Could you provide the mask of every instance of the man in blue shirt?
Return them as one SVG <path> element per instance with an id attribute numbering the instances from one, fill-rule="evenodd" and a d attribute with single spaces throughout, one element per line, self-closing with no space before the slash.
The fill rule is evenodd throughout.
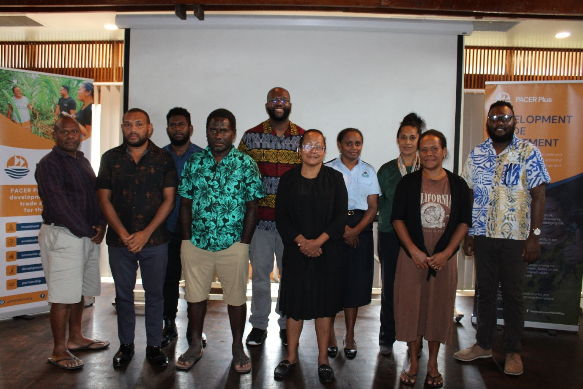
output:
<path id="1" fill-rule="evenodd" d="M 168 261 L 163 291 L 164 297 L 164 326 L 161 347 L 165 347 L 178 336 L 175 322 L 177 311 L 179 295 L 179 283 L 182 271 L 180 255 L 181 237 L 180 225 L 177 223 L 181 197 L 177 193 L 175 206 L 167 219 L 167 227 L 171 235 L 171 239 L 168 248 Z M 190 113 L 185 109 L 178 106 L 170 110 L 166 116 L 167 122 L 167 134 L 171 143 L 162 148 L 173 156 L 177 168 L 178 180 L 180 181 L 184 164 L 194 154 L 203 149 L 189 141 L 193 133 Z M 203 344 L 206 344 L 206 337 L 203 336 Z M 189 337 L 187 330 L 187 338 Z"/>

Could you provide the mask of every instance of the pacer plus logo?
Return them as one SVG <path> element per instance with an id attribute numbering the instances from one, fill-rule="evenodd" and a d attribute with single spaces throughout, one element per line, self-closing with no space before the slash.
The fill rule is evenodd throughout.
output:
<path id="1" fill-rule="evenodd" d="M 497 95 L 496 100 L 498 101 L 502 100 L 510 103 L 511 101 L 511 96 L 506 92 L 501 92 Z"/>
<path id="2" fill-rule="evenodd" d="M 8 176 L 15 179 L 20 179 L 26 176 L 30 171 L 28 168 L 28 163 L 24 157 L 15 155 L 9 159 L 6 165 L 5 171 Z"/>

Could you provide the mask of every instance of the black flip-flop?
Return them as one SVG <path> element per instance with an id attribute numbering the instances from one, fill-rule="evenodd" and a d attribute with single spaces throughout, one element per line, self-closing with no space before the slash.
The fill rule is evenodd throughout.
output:
<path id="1" fill-rule="evenodd" d="M 407 376 L 408 381 L 404 380 L 401 375 L 400 377 L 399 377 L 402 384 L 409 386 L 414 386 L 416 382 L 416 380 L 418 374 L 408 374 L 407 372 L 403 371 L 402 374 L 405 374 L 406 378 Z M 414 379 L 415 381 L 411 381 Z"/>
<path id="2" fill-rule="evenodd" d="M 60 363 L 60 362 L 67 361 L 79 361 L 79 359 L 75 357 L 66 357 L 68 358 L 63 358 L 56 360 L 51 359 L 53 358 L 49 358 L 48 357 L 47 362 L 55 366 L 65 370 L 76 370 L 82 368 L 84 365 L 82 361 L 79 365 L 70 366 L 66 366 Z"/>
<path id="3" fill-rule="evenodd" d="M 425 382 L 426 386 L 427 386 L 431 388 L 439 388 L 443 387 L 443 379 L 441 383 L 437 384 L 435 384 L 435 380 L 442 378 L 441 374 L 437 373 L 439 374 L 436 376 L 432 376 L 428 373 L 426 377 Z M 431 383 L 429 383 L 429 380 L 431 380 Z"/>
<path id="4" fill-rule="evenodd" d="M 178 365 L 176 365 L 176 369 L 182 371 L 187 371 L 189 370 L 202 358 L 203 354 L 203 349 L 201 348 L 200 354 L 196 356 L 193 356 L 185 357 L 184 354 L 180 355 L 178 360 L 182 362 L 183 363 L 191 363 L 187 366 L 183 367 Z"/>
<path id="5" fill-rule="evenodd" d="M 106 349 L 109 347 L 110 343 L 109 341 L 93 340 L 93 341 L 86 345 L 81 347 L 73 348 L 69 348 L 68 350 L 73 352 L 74 351 L 97 351 Z M 103 343 L 103 345 L 102 346 L 94 347 L 90 347 L 92 346 L 99 343 Z"/>
<path id="6" fill-rule="evenodd" d="M 235 364 L 235 360 L 233 358 L 232 363 L 232 365 L 236 372 L 240 374 L 246 374 L 250 372 L 251 372 L 252 368 L 251 361 L 252 360 L 248 359 L 249 368 L 247 369 L 243 369 L 242 366 L 244 366 L 248 363 L 242 364 L 244 365 L 239 364 Z M 238 365 L 239 367 L 239 368 L 237 367 Z"/>

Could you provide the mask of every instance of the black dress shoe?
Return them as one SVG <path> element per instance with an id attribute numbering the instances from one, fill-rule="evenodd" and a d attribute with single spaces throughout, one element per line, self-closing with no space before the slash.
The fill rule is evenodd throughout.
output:
<path id="1" fill-rule="evenodd" d="M 123 367 L 127 365 L 132 359 L 134 355 L 134 342 L 129 344 L 122 344 L 117 352 L 113 358 L 113 364 L 114 368 L 117 367 Z"/>
<path id="2" fill-rule="evenodd" d="M 334 374 L 333 370 L 330 365 L 325 364 L 323 364 L 319 366 L 318 371 L 318 375 L 321 382 L 325 383 L 329 383 L 333 381 L 334 379 Z"/>
<path id="3" fill-rule="evenodd" d="M 202 346 L 204 349 L 207 345 L 207 338 L 205 333 L 203 331 L 201 339 Z M 189 345 L 192 341 L 192 337 L 190 333 L 189 329 L 187 329 L 186 338 Z"/>
<path id="4" fill-rule="evenodd" d="M 276 380 L 280 380 L 284 378 L 290 374 L 291 370 L 296 364 L 291 364 L 289 360 L 282 360 L 275 369 L 274 372 L 274 379 Z"/>
<path id="5" fill-rule="evenodd" d="M 354 359 L 356 356 L 357 355 L 356 342 L 354 342 L 354 349 L 352 349 L 344 347 L 344 353 L 347 359 Z M 343 345 L 345 342 L 346 341 L 343 341 Z"/>
<path id="6" fill-rule="evenodd" d="M 162 333 L 161 346 L 162 348 L 167 346 L 169 343 L 177 338 L 178 334 L 175 322 L 173 319 L 171 319 L 164 317 L 164 328 Z"/>
<path id="7" fill-rule="evenodd" d="M 146 357 L 149 362 L 154 366 L 159 367 L 164 367 L 168 366 L 168 358 L 163 352 L 159 346 L 147 346 L 146 351 Z"/>
<path id="8" fill-rule="evenodd" d="M 338 347 L 328 347 L 327 350 L 328 356 L 331 358 L 335 358 L 337 356 L 338 352 Z"/>

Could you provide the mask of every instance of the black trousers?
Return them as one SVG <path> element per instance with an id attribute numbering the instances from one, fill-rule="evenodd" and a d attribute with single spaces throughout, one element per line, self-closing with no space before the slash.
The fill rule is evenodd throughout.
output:
<path id="1" fill-rule="evenodd" d="M 476 270 L 477 312 L 477 332 L 476 337 L 478 345 L 485 349 L 491 349 L 497 320 L 497 308 L 498 286 L 500 282 L 502 292 L 504 327 L 504 353 L 521 353 L 521 339 L 523 334 L 525 315 L 524 292 L 524 285 L 527 263 L 523 261 L 522 252 L 524 241 L 505 239 L 488 238 L 483 236 L 476 236 L 474 240 L 474 250 Z"/>
<path id="2" fill-rule="evenodd" d="M 180 254 L 181 242 L 181 234 L 175 232 L 171 234 L 171 239 L 168 246 L 168 260 L 163 290 L 164 302 L 164 317 L 175 320 L 178 308 L 179 290 L 179 283 L 182 271 Z"/>
<path id="3" fill-rule="evenodd" d="M 384 346 L 392 346 L 395 341 L 394 300 L 394 286 L 398 255 L 400 248 L 400 244 L 397 235 L 392 233 L 378 231 L 378 250 L 381 266 L 382 287 L 381 302 L 379 345 Z"/>

